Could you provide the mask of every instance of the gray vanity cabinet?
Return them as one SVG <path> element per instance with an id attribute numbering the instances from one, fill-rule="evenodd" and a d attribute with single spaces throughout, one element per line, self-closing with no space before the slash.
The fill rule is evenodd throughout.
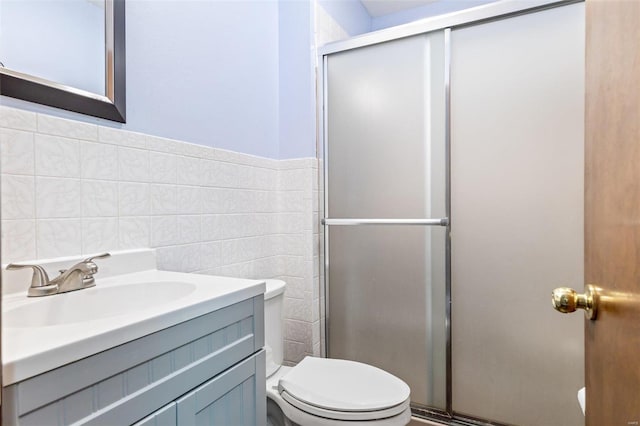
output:
<path id="1" fill-rule="evenodd" d="M 180 425 L 261 425 L 266 423 L 266 400 L 264 334 L 264 301 L 263 294 L 159 331 L 6 387 L 3 396 L 3 425 L 66 425 L 70 424 L 159 426 Z"/>

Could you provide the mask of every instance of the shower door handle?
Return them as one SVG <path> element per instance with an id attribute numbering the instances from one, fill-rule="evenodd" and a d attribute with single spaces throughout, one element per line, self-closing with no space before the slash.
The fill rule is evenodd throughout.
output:
<path id="1" fill-rule="evenodd" d="M 584 294 L 579 294 L 571 288 L 565 287 L 556 288 L 552 293 L 552 304 L 555 309 L 562 313 L 571 313 L 579 309 L 585 310 L 585 315 L 588 319 L 595 320 L 597 315 L 597 310 L 599 299 L 596 287 L 592 285 L 587 285 Z"/>
<path id="2" fill-rule="evenodd" d="M 449 218 L 427 219 L 356 219 L 350 218 L 346 219 L 330 218 L 325 218 L 320 222 L 324 225 L 338 225 L 342 226 L 357 225 L 412 225 L 435 226 L 449 226 Z"/>

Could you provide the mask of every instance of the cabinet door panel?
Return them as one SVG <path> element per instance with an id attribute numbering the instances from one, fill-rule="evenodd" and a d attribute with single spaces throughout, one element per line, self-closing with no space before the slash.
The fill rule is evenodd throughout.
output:
<path id="1" fill-rule="evenodd" d="M 264 374 L 264 351 L 260 351 L 258 354 L 238 364 L 184 396 L 177 401 L 177 414 L 178 424 L 182 426 L 193 425 L 244 425 L 248 426 L 265 424 L 266 420 L 266 410 L 264 406 L 266 402 L 266 391 L 263 380 L 259 380 Z"/>

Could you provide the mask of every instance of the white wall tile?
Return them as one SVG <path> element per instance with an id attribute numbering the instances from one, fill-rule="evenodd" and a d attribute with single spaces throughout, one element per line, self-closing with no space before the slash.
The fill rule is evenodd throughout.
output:
<path id="1" fill-rule="evenodd" d="M 244 165 L 234 165 L 236 170 L 234 186 L 238 188 L 253 189 L 255 188 L 255 183 L 252 177 L 253 167 Z"/>
<path id="2" fill-rule="evenodd" d="M 146 148 L 146 135 L 108 127 L 99 126 L 98 131 L 98 137 L 99 141 L 112 144 L 135 148 Z"/>
<path id="3" fill-rule="evenodd" d="M 310 261 L 314 259 L 314 242 L 317 242 L 317 239 L 314 239 L 315 233 L 311 231 L 306 231 L 302 234 L 303 236 L 303 246 L 301 251 L 305 260 Z"/>
<path id="4" fill-rule="evenodd" d="M 177 244 L 178 239 L 177 224 L 177 216 L 153 216 L 151 219 L 151 247 L 155 247 L 168 246 Z"/>
<path id="5" fill-rule="evenodd" d="M 279 248 L 278 253 L 284 255 L 294 256 L 303 253 L 305 240 L 303 234 L 279 234 L 278 237 Z"/>
<path id="6" fill-rule="evenodd" d="M 202 215 L 201 219 L 201 223 L 202 241 L 215 241 L 221 239 L 221 229 L 219 226 L 220 219 L 220 215 Z"/>
<path id="7" fill-rule="evenodd" d="M 2 219 L 31 219 L 35 217 L 35 182 L 33 176 L 11 175 L 2 175 L 1 180 L 1 213 Z"/>
<path id="8" fill-rule="evenodd" d="M 194 272 L 200 270 L 200 244 L 192 244 L 190 245 L 164 247 L 157 249 L 157 254 L 158 268 L 162 270 L 189 272 Z"/>
<path id="9" fill-rule="evenodd" d="M 242 227 L 242 216 L 233 214 L 231 215 L 217 215 L 215 222 L 215 232 L 213 235 L 214 239 L 226 239 L 224 240 L 241 238 L 250 234 L 249 230 Z"/>
<path id="10" fill-rule="evenodd" d="M 282 213 L 279 215 L 278 228 L 278 233 L 301 233 L 304 229 L 304 213 Z"/>
<path id="11" fill-rule="evenodd" d="M 149 217 L 120 217 L 118 230 L 119 240 L 119 249 L 123 250 L 127 249 L 144 248 L 150 247 L 150 223 L 151 221 Z"/>
<path id="12" fill-rule="evenodd" d="M 291 319 L 310 322 L 312 319 L 311 306 L 303 299 L 299 299 L 295 298 L 285 297 L 285 318 Z"/>
<path id="13" fill-rule="evenodd" d="M 47 219 L 37 221 L 37 232 L 36 236 L 37 248 L 37 256 L 39 259 L 59 257 L 62 255 L 67 256 L 79 255 L 82 254 L 82 223 L 81 219 Z"/>
<path id="14" fill-rule="evenodd" d="M 239 165 L 215 161 L 212 165 L 213 168 L 211 172 L 211 176 L 212 186 L 224 188 L 239 188 L 239 178 L 240 166 Z"/>
<path id="15" fill-rule="evenodd" d="M 37 114 L 37 131 L 40 133 L 86 140 L 97 140 L 98 136 L 98 127 L 97 125 L 71 120 L 61 118 L 43 114 Z"/>
<path id="16" fill-rule="evenodd" d="M 35 113 L 18 109 L 0 106 L 0 127 L 15 129 L 19 130 L 36 131 L 37 127 L 37 121 Z"/>
<path id="17" fill-rule="evenodd" d="M 145 216 L 150 214 L 150 193 L 149 184 L 143 183 L 120 182 L 119 187 L 118 200 L 119 216 Z"/>
<path id="18" fill-rule="evenodd" d="M 177 189 L 176 185 L 160 184 L 150 184 L 151 215 L 161 215 L 176 214 L 177 210 Z"/>
<path id="19" fill-rule="evenodd" d="M 223 266 L 222 269 L 224 271 L 223 275 L 228 276 L 240 278 L 244 277 L 249 278 L 254 278 L 251 273 L 251 266 L 250 262 L 244 262 L 240 263 L 232 264 Z"/>
<path id="20" fill-rule="evenodd" d="M 84 218 L 82 221 L 82 248 L 83 254 L 90 254 L 113 251 L 118 249 L 118 218 Z"/>
<path id="21" fill-rule="evenodd" d="M 4 173 L 33 175 L 35 162 L 34 155 L 34 134 L 29 132 L 0 128 L 0 172 Z"/>
<path id="22" fill-rule="evenodd" d="M 177 216 L 177 220 L 176 220 L 178 232 L 177 240 L 177 244 L 184 244 L 195 243 L 201 241 L 201 216 L 197 215 L 190 215 L 186 216 Z"/>
<path id="23" fill-rule="evenodd" d="M 223 259 L 225 264 L 234 264 L 249 261 L 252 257 L 251 252 L 254 248 L 248 239 L 235 239 L 231 240 L 222 240 L 223 254 Z"/>
<path id="24" fill-rule="evenodd" d="M 201 244 L 201 267 L 204 269 L 212 269 L 223 265 L 222 241 L 209 241 Z"/>
<path id="25" fill-rule="evenodd" d="M 273 210 L 270 204 L 270 199 L 268 191 L 258 190 L 260 191 L 248 191 L 248 199 L 250 207 L 250 211 L 253 212 L 263 213 L 266 212 L 272 212 Z"/>
<path id="26" fill-rule="evenodd" d="M 277 171 L 272 169 L 264 168 L 255 168 L 255 180 L 256 178 L 255 186 L 256 188 L 266 190 L 275 190 L 277 186 Z"/>
<path id="27" fill-rule="evenodd" d="M 295 320 L 289 319 L 284 320 L 284 330 L 285 334 L 289 340 L 305 343 L 306 342 L 312 342 L 312 324 L 308 322 L 304 321 Z"/>
<path id="28" fill-rule="evenodd" d="M 242 212 L 251 214 L 255 213 L 259 213 L 260 209 L 258 207 L 257 194 L 259 194 L 259 191 L 251 190 L 238 190 L 242 197 L 240 201 L 240 208 Z"/>
<path id="29" fill-rule="evenodd" d="M 203 213 L 207 214 L 222 213 L 230 212 L 232 210 L 228 207 L 231 197 L 231 190 L 216 188 L 202 188 L 202 205 Z"/>
<path id="30" fill-rule="evenodd" d="M 79 141 L 62 137 L 36 134 L 35 139 L 35 169 L 36 175 L 43 176 L 80 178 L 80 154 Z"/>
<path id="31" fill-rule="evenodd" d="M 119 180 L 124 181 L 145 182 L 149 182 L 149 152 L 141 149 L 118 147 L 118 158 Z"/>
<path id="32" fill-rule="evenodd" d="M 289 363 L 289 365 L 295 364 L 301 361 L 305 357 L 306 353 L 306 347 L 304 343 L 297 342 L 288 340 L 285 340 L 284 345 L 284 357 L 285 361 Z"/>
<path id="33" fill-rule="evenodd" d="M 192 185 L 201 185 L 203 180 L 201 170 L 201 160 L 197 158 L 181 156 L 177 156 L 177 181 L 179 184 Z"/>
<path id="34" fill-rule="evenodd" d="M 81 216 L 81 204 L 82 200 L 81 195 L 81 181 L 78 179 L 36 177 L 36 218 L 73 218 Z"/>
<path id="35" fill-rule="evenodd" d="M 213 159 L 230 163 L 236 163 L 245 164 L 245 156 L 239 153 L 222 149 L 214 149 L 213 155 Z"/>
<path id="36" fill-rule="evenodd" d="M 303 191 L 282 190 L 278 192 L 279 211 L 282 212 L 302 212 L 304 207 Z"/>
<path id="37" fill-rule="evenodd" d="M 278 187 L 281 190 L 305 190 L 307 181 L 305 179 L 305 170 L 301 169 L 288 169 L 286 170 L 281 170 L 279 174 Z"/>
<path id="38" fill-rule="evenodd" d="M 278 196 L 279 192 L 280 191 L 268 191 L 267 211 L 272 212 L 279 212 Z"/>
<path id="39" fill-rule="evenodd" d="M 80 142 L 81 162 L 81 176 L 84 178 L 108 180 L 118 180 L 118 150 L 116 146 L 107 144 L 100 143 Z"/>
<path id="40" fill-rule="evenodd" d="M 284 265 L 284 269 L 287 273 L 291 275 L 305 278 L 310 278 L 310 273 L 308 277 L 307 276 L 305 266 L 306 266 L 304 256 L 296 255 L 294 256 L 283 256 L 285 261 Z M 305 290 L 309 291 L 311 289 L 307 280 L 305 280 Z"/>
<path id="41" fill-rule="evenodd" d="M 266 278 L 275 278 L 278 276 L 279 272 L 277 268 L 277 262 L 276 260 L 277 256 L 271 256 L 264 258 L 257 261 L 261 264 L 261 268 L 258 272 L 260 274 L 255 276 L 251 278 L 261 279 Z"/>
<path id="42" fill-rule="evenodd" d="M 173 184 L 177 183 L 177 155 L 151 151 L 149 154 L 150 164 L 150 181 L 154 183 L 169 183 Z"/>
<path id="43" fill-rule="evenodd" d="M 319 309 L 320 305 L 319 302 L 319 298 L 313 298 L 311 303 L 309 305 L 311 310 L 312 318 L 312 322 L 316 322 L 320 320 L 320 313 Z"/>
<path id="44" fill-rule="evenodd" d="M 118 182 L 105 181 L 85 180 L 82 183 L 82 215 L 85 217 L 105 217 L 109 216 L 114 217 L 118 215 Z"/>
<path id="45" fill-rule="evenodd" d="M 198 214 L 202 213 L 202 187 L 179 185 L 176 189 L 177 193 L 177 214 Z"/>
<path id="46" fill-rule="evenodd" d="M 36 259 L 36 220 L 2 220 L 1 226 L 2 236 L 2 263 L 8 263 Z"/>
<path id="47" fill-rule="evenodd" d="M 320 220 L 318 212 L 313 212 L 310 216 L 307 211 L 306 213 L 305 211 L 304 220 L 303 226 L 305 230 L 306 231 L 310 231 L 314 233 L 320 228 L 321 224 L 320 225 Z"/>
<path id="48" fill-rule="evenodd" d="M 256 205 L 254 195 L 255 191 L 243 189 L 233 189 L 230 197 L 232 209 L 231 212 L 234 213 L 239 213 L 250 214 L 257 213 Z"/>
<path id="49" fill-rule="evenodd" d="M 183 155 L 200 159 L 201 158 L 207 158 L 207 152 L 211 149 L 205 146 L 191 143 L 179 143 L 179 149 L 178 153 Z"/>
<path id="50" fill-rule="evenodd" d="M 201 159 L 200 162 L 201 177 L 202 175 L 201 185 L 210 187 L 215 186 L 216 182 L 215 171 L 215 162 L 211 160 L 207 159 Z"/>
<path id="51" fill-rule="evenodd" d="M 287 276 L 283 276 L 279 277 L 286 282 L 285 296 L 298 299 L 304 299 L 304 290 L 306 286 L 303 278 L 299 277 Z M 288 272 L 280 268 L 279 270 L 286 273 Z"/>
<path id="52" fill-rule="evenodd" d="M 159 137 L 154 136 L 146 135 L 146 140 L 147 148 L 152 151 L 156 151 L 160 152 L 176 154 L 181 152 L 180 142 L 175 140 Z"/>

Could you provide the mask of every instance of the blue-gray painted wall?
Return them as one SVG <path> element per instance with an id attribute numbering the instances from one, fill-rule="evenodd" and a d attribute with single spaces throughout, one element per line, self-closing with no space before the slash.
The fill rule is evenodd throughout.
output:
<path id="1" fill-rule="evenodd" d="M 473 7 L 480 6 L 497 0 L 441 0 L 426 5 L 378 17 L 371 18 L 371 31 L 374 31 L 408 23 L 434 16 L 455 12 Z"/>
<path id="2" fill-rule="evenodd" d="M 279 137 L 280 143 L 279 158 L 293 158 L 312 157 L 316 156 L 315 95 L 315 78 L 314 61 L 315 49 L 312 29 L 314 16 L 312 11 L 313 3 L 308 1 L 280 1 L 278 5 L 279 9 L 279 104 Z"/>
<path id="3" fill-rule="evenodd" d="M 318 6 L 323 8 L 346 32 L 350 36 L 354 36 L 370 32 L 372 29 L 371 25 L 372 19 L 367 10 L 359 0 L 317 0 Z"/>
<path id="4" fill-rule="evenodd" d="M 270 1 L 154 1 L 128 0 L 126 9 L 127 29 L 127 129 L 272 158 L 279 157 L 278 122 L 279 87 L 278 82 L 278 4 Z"/>

